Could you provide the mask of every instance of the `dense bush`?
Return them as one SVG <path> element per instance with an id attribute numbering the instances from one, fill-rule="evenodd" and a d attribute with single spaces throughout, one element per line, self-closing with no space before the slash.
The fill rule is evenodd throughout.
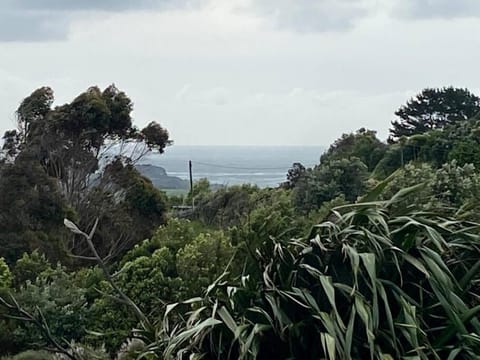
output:
<path id="1" fill-rule="evenodd" d="M 0 258 L 0 289 L 10 287 L 12 279 L 12 276 L 10 270 L 8 266 L 5 262 L 3 258 Z"/>
<path id="2" fill-rule="evenodd" d="M 85 289 L 76 286 L 72 274 L 67 273 L 62 267 L 58 266 L 55 268 L 49 269 L 39 274 L 37 278 L 33 281 L 28 281 L 17 290 L 14 294 L 17 302 L 22 304 L 23 309 L 31 314 L 44 318 L 49 327 L 49 330 L 54 337 L 65 338 L 73 341 L 81 339 L 85 334 L 86 317 L 87 315 L 86 310 Z M 35 324 L 20 322 L 14 332 L 16 341 L 26 347 L 33 344 L 46 346 L 47 344 L 44 335 Z"/>
<path id="3" fill-rule="evenodd" d="M 330 201 L 339 196 L 343 196 L 347 201 L 351 202 L 355 200 L 366 191 L 367 187 L 366 181 L 368 177 L 368 170 L 365 164 L 357 158 L 343 158 L 321 163 L 313 169 L 309 169 L 298 183 L 294 190 L 294 205 L 301 211 L 306 212 L 320 208 L 323 203 Z"/>
<path id="4" fill-rule="evenodd" d="M 268 263 L 264 265 L 263 280 L 259 283 L 250 283 L 246 273 L 238 283 L 220 280 L 213 284 L 206 297 L 192 310 L 185 313 L 186 323 L 175 318 L 162 329 L 168 333 L 168 340 L 159 355 L 168 359 L 179 353 L 186 357 L 203 354 L 210 358 L 242 358 L 363 359 L 367 358 L 388 359 L 413 357 L 422 359 L 449 358 L 477 359 L 480 352 L 480 323 L 477 317 L 480 308 L 475 286 L 480 277 L 479 236 L 472 232 L 472 224 L 445 218 L 440 214 L 422 212 L 412 208 L 395 213 L 391 207 L 408 191 L 404 190 L 387 202 L 359 204 L 337 209 L 332 220 L 319 224 L 309 237 L 303 240 L 277 241 Z"/>
<path id="5" fill-rule="evenodd" d="M 3 360 L 54 360 L 54 356 L 51 354 L 47 352 L 41 351 L 27 351 L 12 357 L 4 357 L 0 358 Z"/>

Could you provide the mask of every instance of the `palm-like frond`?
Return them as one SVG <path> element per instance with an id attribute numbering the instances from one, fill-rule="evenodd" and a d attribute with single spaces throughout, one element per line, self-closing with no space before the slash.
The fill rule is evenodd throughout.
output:
<path id="1" fill-rule="evenodd" d="M 477 359 L 480 355 L 480 301 L 476 292 L 480 278 L 480 239 L 478 235 L 478 225 L 445 218 L 434 212 L 418 212 L 412 207 L 391 207 L 418 187 L 403 190 L 388 201 L 378 202 L 374 196 L 366 196 L 366 202 L 335 209 L 329 221 L 315 226 L 310 239 L 276 241 L 271 254 L 263 254 L 262 259 L 270 259 L 264 264 L 261 283 L 239 282 L 232 284 L 221 278 L 209 288 L 206 296 L 199 302 L 197 311 L 190 310 L 188 320 L 167 313 L 166 321 L 176 324 L 161 350 L 161 356 L 167 359 L 202 355 L 206 358 L 237 359 L 272 358 L 335 359 Z"/>

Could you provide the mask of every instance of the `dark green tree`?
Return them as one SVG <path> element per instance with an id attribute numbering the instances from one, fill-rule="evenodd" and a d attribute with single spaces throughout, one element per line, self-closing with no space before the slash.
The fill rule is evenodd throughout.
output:
<path id="1" fill-rule="evenodd" d="M 62 226 L 64 217 L 69 216 L 72 212 L 59 191 L 57 182 L 46 174 L 39 163 L 27 153 L 23 152 L 17 156 L 14 163 L 5 164 L 0 171 L 0 254 L 11 264 L 24 253 L 38 248 L 55 261 L 64 258 L 61 244 L 65 231 Z"/>
<path id="2" fill-rule="evenodd" d="M 348 159 L 345 158 L 321 163 L 313 169 L 309 169 L 305 175 L 295 188 L 293 195 L 293 200 L 295 205 L 299 210 L 308 211 L 320 208 L 323 203 L 330 201 L 340 196 L 344 197 L 346 201 L 351 202 L 356 200 L 366 189 L 366 181 L 368 177 L 368 170 L 366 165 L 356 157 Z"/>
<path id="3" fill-rule="evenodd" d="M 292 164 L 292 166 L 288 171 L 286 176 L 287 180 L 287 181 L 282 184 L 283 187 L 287 189 L 293 189 L 303 176 L 305 175 L 306 169 L 301 163 L 297 162 L 296 162 Z"/>
<path id="4" fill-rule="evenodd" d="M 384 155 L 387 147 L 387 145 L 378 139 L 376 135 L 376 131 L 361 128 L 354 133 L 344 134 L 332 144 L 326 152 L 320 157 L 320 162 L 326 162 L 331 160 L 346 159 L 353 157 L 360 159 L 367 166 L 369 171 L 372 171 Z"/>
<path id="5" fill-rule="evenodd" d="M 410 136 L 423 133 L 433 129 L 441 129 L 450 124 L 470 119 L 480 111 L 480 98 L 475 95 L 466 89 L 450 87 L 442 88 L 426 88 L 419 94 L 409 100 L 406 105 L 401 106 L 394 114 L 400 118 L 393 121 L 392 125 L 390 141 L 396 141 L 403 136 Z"/>
<path id="6" fill-rule="evenodd" d="M 76 207 L 91 180 L 91 175 L 98 170 L 100 160 L 112 143 L 127 142 L 143 143 L 147 150 L 153 149 L 163 153 L 165 147 L 171 144 L 167 130 L 153 121 L 144 130 L 138 130 L 132 123 L 131 112 L 133 108 L 133 103 L 124 92 L 112 85 L 102 91 L 97 87 L 92 87 L 78 96 L 70 103 L 52 108 L 54 98 L 52 89 L 45 87 L 36 90 L 29 96 L 23 100 L 17 111 L 18 132 L 6 134 L 7 151 L 12 152 L 14 140 L 18 138 L 20 151 L 28 151 L 34 154 L 49 175 L 60 180 L 62 192 L 70 204 Z"/>
<path id="7" fill-rule="evenodd" d="M 18 147 L 19 141 L 18 134 L 16 130 L 9 130 L 4 133 L 3 139 L 3 145 L 0 154 L 0 162 L 12 162 L 16 155 L 18 151 Z"/>
<path id="8" fill-rule="evenodd" d="M 93 86 L 75 98 L 72 102 L 53 108 L 54 95 L 51 88 L 41 87 L 23 100 L 16 112 L 18 129 L 5 133 L 2 155 L 3 163 L 0 176 L 0 222 L 0 244 L 5 245 L 0 252 L 11 263 L 23 253 L 38 247 L 51 260 L 59 260 L 58 256 L 52 258 L 53 249 L 52 235 L 58 240 L 63 230 L 63 217 L 76 218 L 74 212 L 81 215 L 79 225 L 89 227 L 97 216 L 105 220 L 105 209 L 109 210 L 108 216 L 112 221 L 102 221 L 98 233 L 104 235 L 100 248 L 104 249 L 113 244 L 122 244 L 127 247 L 151 235 L 151 230 L 165 221 L 166 205 L 165 196 L 158 192 L 148 180 L 140 176 L 133 168 L 133 162 L 148 151 L 155 150 L 161 153 L 170 143 L 168 131 L 153 121 L 141 131 L 133 125 L 131 115 L 133 103 L 125 93 L 112 85 L 103 90 Z M 104 200 L 104 210 L 99 212 L 100 200 Z M 112 152 L 117 150 L 120 155 L 112 157 Z M 129 155 L 124 149 L 130 149 Z M 118 232 L 127 229 L 125 233 Z M 71 214 L 66 215 L 67 209 Z"/>

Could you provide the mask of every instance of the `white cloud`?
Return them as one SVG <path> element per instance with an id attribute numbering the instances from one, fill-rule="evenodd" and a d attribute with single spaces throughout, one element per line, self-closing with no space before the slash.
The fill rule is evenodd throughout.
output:
<path id="1" fill-rule="evenodd" d="M 48 85 L 54 88 L 58 104 L 71 100 L 91 85 L 106 86 L 113 82 L 131 97 L 135 105 L 135 121 L 140 127 L 155 119 L 168 128 L 176 144 L 298 144 L 327 145 L 343 132 L 352 131 L 363 126 L 379 130 L 380 136 L 386 136 L 394 111 L 412 95 L 427 87 L 451 85 L 473 89 L 480 83 L 480 76 L 477 72 L 480 41 L 470 35 L 480 31 L 479 21 L 463 17 L 454 19 L 438 18 L 413 21 L 392 12 L 399 0 L 363 2 L 368 13 L 349 13 L 347 5 L 359 6 L 354 0 L 344 0 L 335 5 L 331 0 L 290 2 L 283 0 L 274 3 L 262 0 L 256 5 L 250 0 L 211 0 L 203 5 L 153 11 L 75 11 L 75 16 L 68 20 L 69 35 L 64 41 L 27 43 L 0 41 L 0 128 L 4 130 L 13 126 L 13 114 L 20 101 L 38 87 Z M 332 32 L 309 24 L 309 31 L 300 31 L 296 22 L 322 19 L 321 12 L 330 10 L 339 18 L 351 16 L 353 27 L 334 26 Z"/>
<path id="2" fill-rule="evenodd" d="M 393 13 L 405 18 L 418 19 L 424 19 L 441 18 L 445 19 L 462 18 L 480 17 L 480 2 L 477 0 L 397 0 L 394 8 L 393 9 Z"/>
<path id="3" fill-rule="evenodd" d="M 277 27 L 291 29 L 301 32 L 332 31 L 338 31 L 352 28 L 357 20 L 361 19 L 368 15 L 371 10 L 370 2 L 366 0 L 261 0 L 251 0 L 250 9 L 271 20 Z"/>

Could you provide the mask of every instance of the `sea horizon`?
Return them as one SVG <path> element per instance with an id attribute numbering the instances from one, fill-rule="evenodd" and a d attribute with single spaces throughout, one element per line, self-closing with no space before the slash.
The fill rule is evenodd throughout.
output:
<path id="1" fill-rule="evenodd" d="M 325 146 L 293 145 L 289 146 L 275 145 L 173 145 L 165 150 L 165 154 L 151 153 L 147 154 L 139 163 L 163 167 L 169 175 L 185 179 L 189 178 L 188 161 L 192 161 L 192 170 L 194 181 L 205 177 L 212 183 L 224 185 L 253 184 L 262 187 L 276 186 L 286 180 L 286 174 L 293 164 L 299 162 L 306 167 L 311 167 L 319 163 L 320 156 L 325 150 Z"/>

